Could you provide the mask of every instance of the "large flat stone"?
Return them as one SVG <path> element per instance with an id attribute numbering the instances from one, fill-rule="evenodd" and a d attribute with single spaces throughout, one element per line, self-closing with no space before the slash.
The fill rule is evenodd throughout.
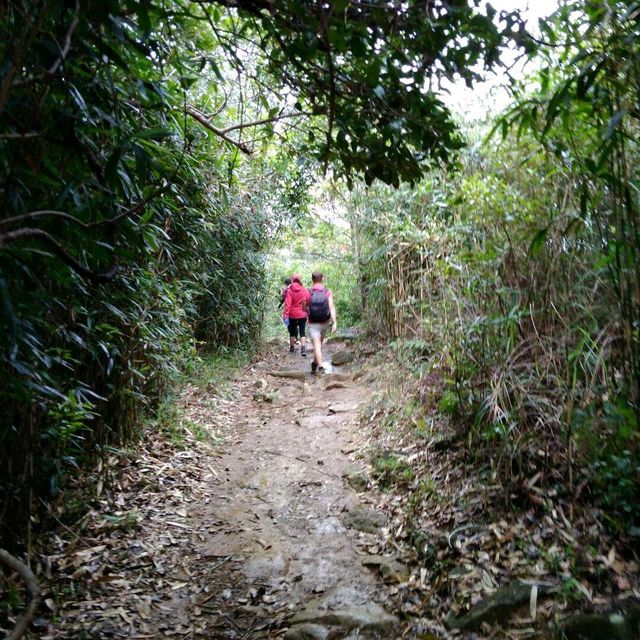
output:
<path id="1" fill-rule="evenodd" d="M 355 361 L 355 355 L 352 351 L 344 350 L 333 353 L 331 357 L 331 361 L 334 366 L 341 366 L 349 363 Z"/>
<path id="2" fill-rule="evenodd" d="M 386 518 L 382 513 L 361 507 L 355 507 L 343 516 L 343 522 L 346 526 L 363 532 L 375 534 L 380 528 L 384 526 L 386 522 Z"/>
<path id="3" fill-rule="evenodd" d="M 631 607 L 627 609 L 602 613 L 579 613 L 566 620 L 563 624 L 558 635 L 567 640 L 637 640 L 640 636 L 640 607 Z"/>
<path id="4" fill-rule="evenodd" d="M 343 382 L 348 382 L 352 381 L 353 378 L 351 374 L 347 373 L 333 373 L 326 379 L 333 381 Z"/>
<path id="5" fill-rule="evenodd" d="M 305 429 L 309 429 L 313 430 L 327 427 L 332 422 L 327 416 L 323 415 L 313 415 L 299 418 L 296 420 L 296 424 Z"/>
<path id="6" fill-rule="evenodd" d="M 328 391 L 339 389 L 347 389 L 351 387 L 346 383 L 337 381 L 338 382 L 334 382 L 330 381 L 325 385 L 325 390 Z"/>
<path id="7" fill-rule="evenodd" d="M 350 463 L 343 469 L 342 476 L 351 487 L 356 491 L 360 492 L 366 490 L 368 486 L 368 479 L 365 470 L 359 466 L 353 463 Z"/>
<path id="8" fill-rule="evenodd" d="M 366 556 L 362 561 L 363 565 L 372 569 L 376 569 L 386 583 L 403 582 L 409 578 L 409 572 L 406 566 L 393 558 L 377 555 Z"/>
<path id="9" fill-rule="evenodd" d="M 303 381 L 307 378 L 306 372 L 295 369 L 284 369 L 282 370 L 273 370 L 269 371 L 269 375 L 276 377 L 290 379 L 294 379 Z"/>
<path id="10" fill-rule="evenodd" d="M 519 581 L 515 581 L 501 587 L 495 592 L 475 605 L 464 615 L 458 617 L 450 616 L 445 620 L 445 626 L 449 629 L 468 630 L 477 629 L 484 622 L 501 622 L 506 621 L 512 612 L 529 603 L 533 585 Z M 539 596 L 549 591 L 548 585 L 537 585 Z"/>
<path id="11" fill-rule="evenodd" d="M 331 632 L 329 629 L 322 625 L 307 623 L 303 623 L 292 626 L 285 634 L 284 639 L 287 640 L 329 640 Z"/>
<path id="12" fill-rule="evenodd" d="M 355 605 L 347 605 L 335 608 L 330 608 L 330 600 L 325 599 L 310 602 L 305 609 L 295 615 L 292 619 L 292 625 L 307 623 L 328 627 L 338 627 L 347 632 L 355 629 L 379 633 L 390 633 L 398 626 L 399 622 L 397 617 L 389 613 L 377 603 L 371 602 Z"/>

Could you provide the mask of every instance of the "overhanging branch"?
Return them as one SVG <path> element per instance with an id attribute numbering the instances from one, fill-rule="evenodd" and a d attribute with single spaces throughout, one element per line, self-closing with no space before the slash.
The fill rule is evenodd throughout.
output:
<path id="1" fill-rule="evenodd" d="M 105 272 L 97 273 L 87 268 L 71 255 L 66 250 L 52 235 L 41 229 L 26 227 L 14 231 L 10 231 L 0 235 L 0 247 L 28 238 L 36 238 L 42 240 L 60 260 L 77 273 L 96 283 L 104 283 L 113 280 L 117 272 L 117 264 L 115 263 Z"/>
<path id="2" fill-rule="evenodd" d="M 252 155 L 251 149 L 243 143 L 237 141 L 227 135 L 225 131 L 216 127 L 209 122 L 205 115 L 190 105 L 185 105 L 185 112 L 206 128 L 211 131 L 224 140 L 237 148 L 247 155 Z"/>
<path id="3" fill-rule="evenodd" d="M 0 227 L 7 226 L 19 223 L 30 222 L 43 217 L 53 217 L 68 221 L 84 229 L 90 229 L 105 226 L 113 226 L 123 219 L 130 216 L 138 213 L 149 203 L 164 192 L 167 189 L 161 187 L 154 190 L 151 194 L 135 205 L 111 218 L 104 219 L 89 223 L 85 223 L 74 216 L 66 212 L 55 210 L 41 210 L 33 211 L 2 219 L 0 219 Z"/>
<path id="4" fill-rule="evenodd" d="M 297 113 L 280 114 L 276 116 L 266 118 L 250 122 L 235 124 L 219 130 L 222 133 L 227 133 L 231 131 L 243 129 L 258 126 L 275 122 L 286 119 L 312 115 L 311 113 L 305 112 L 295 112 Z"/>
<path id="5" fill-rule="evenodd" d="M 44 74 L 32 76 L 22 79 L 17 79 L 13 81 L 12 86 L 18 86 L 25 85 L 48 76 L 53 77 L 60 67 L 65 61 L 71 48 L 72 37 L 80 21 L 79 14 L 80 8 L 78 0 L 76 0 L 75 14 L 67 31 L 62 45 L 59 49 L 59 56 L 53 64 L 46 70 Z"/>

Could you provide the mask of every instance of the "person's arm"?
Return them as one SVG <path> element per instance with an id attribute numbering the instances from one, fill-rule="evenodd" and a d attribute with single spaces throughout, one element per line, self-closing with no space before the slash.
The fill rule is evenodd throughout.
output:
<path id="1" fill-rule="evenodd" d="M 288 287 L 285 294 L 283 320 L 286 320 L 289 316 L 289 315 L 291 308 L 291 291 Z"/>
<path id="2" fill-rule="evenodd" d="M 331 318 L 332 328 L 332 332 L 335 333 L 337 329 L 337 324 L 336 311 L 333 299 L 333 295 L 331 295 L 328 299 L 329 303 Z"/>
<path id="3" fill-rule="evenodd" d="M 305 288 L 304 296 L 302 304 L 302 308 L 306 315 L 306 318 L 308 318 L 308 313 L 311 295 L 309 290 Z"/>

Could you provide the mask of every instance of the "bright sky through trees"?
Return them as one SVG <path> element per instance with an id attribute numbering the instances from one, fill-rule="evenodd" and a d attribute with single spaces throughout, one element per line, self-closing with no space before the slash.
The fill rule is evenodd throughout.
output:
<path id="1" fill-rule="evenodd" d="M 485 82 L 476 84 L 473 89 L 468 88 L 462 79 L 454 83 L 443 81 L 442 86 L 443 90 L 442 99 L 454 112 L 473 119 L 485 116 L 489 113 L 495 113 L 506 107 L 510 100 L 508 89 L 509 78 L 503 70 L 496 68 L 488 77 Z M 533 2 L 523 2 L 523 0 L 492 0 L 491 4 L 498 12 L 520 10 L 527 19 L 528 27 L 533 33 L 538 33 L 538 21 L 554 12 L 558 5 L 558 0 L 537 0 Z M 517 55 L 515 51 L 511 53 L 505 52 L 504 59 L 507 66 L 516 63 L 509 72 L 512 77 L 519 77 L 527 70 L 523 68 L 524 59 L 516 62 Z"/>

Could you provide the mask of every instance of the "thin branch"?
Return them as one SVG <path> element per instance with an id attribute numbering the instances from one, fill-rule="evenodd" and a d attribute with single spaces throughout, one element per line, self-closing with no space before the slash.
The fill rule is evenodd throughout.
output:
<path id="1" fill-rule="evenodd" d="M 335 5 L 331 4 L 328 15 L 321 14 L 323 34 L 326 39 L 326 52 L 330 83 L 329 90 L 329 98 L 328 123 L 326 135 L 327 147 L 324 162 L 324 171 L 327 171 L 330 152 L 332 144 L 332 134 L 335 115 L 336 97 L 335 66 L 334 68 L 333 54 L 329 36 L 329 25 Z"/>
<path id="2" fill-rule="evenodd" d="M 0 86 L 0 113 L 2 113 L 8 99 L 9 92 L 13 86 L 14 76 L 23 63 L 23 59 L 40 29 L 48 8 L 48 2 L 45 2 L 33 26 L 31 24 L 32 14 L 28 14 L 24 21 L 24 27 L 20 36 L 20 40 L 12 54 L 12 61 L 4 76 L 3 82 Z"/>
<path id="3" fill-rule="evenodd" d="M 262 16 L 262 10 L 266 9 L 272 15 L 275 11 L 274 1 L 270 0 L 215 0 L 215 3 L 223 6 L 229 8 L 242 10 L 257 16 Z M 194 0 L 194 4 L 207 6 L 211 4 L 211 0 Z"/>
<path id="4" fill-rule="evenodd" d="M 298 112 L 296 113 L 282 114 L 272 117 L 270 117 L 250 122 L 235 124 L 219 130 L 220 132 L 225 134 L 235 130 L 248 128 L 279 121 L 288 118 L 294 118 L 314 115 L 309 112 Z"/>
<path id="5" fill-rule="evenodd" d="M 111 281 L 115 277 L 118 268 L 116 262 L 105 272 L 101 273 L 97 273 L 87 268 L 65 250 L 56 239 L 47 232 L 41 229 L 27 227 L 14 231 L 10 231 L 0 235 L 0 247 L 27 238 L 38 238 L 44 241 L 59 259 L 77 273 L 96 283 L 103 283 Z"/>
<path id="6" fill-rule="evenodd" d="M 48 76 L 50 77 L 54 75 L 66 59 L 71 47 L 71 39 L 79 23 L 79 2 L 76 0 L 76 11 L 73 19 L 69 27 L 65 36 L 63 46 L 59 48 L 60 52 L 59 56 L 49 69 L 46 70 L 43 74 L 32 76 L 22 79 L 17 79 L 12 82 L 12 86 L 22 86 L 41 79 Z"/>
<path id="7" fill-rule="evenodd" d="M 54 210 L 38 210 L 0 220 L 0 226 L 32 221 L 42 217 L 55 217 L 67 220 L 85 229 L 89 229 L 90 225 L 81 221 L 72 215 L 65 212 Z"/>
<path id="8" fill-rule="evenodd" d="M 179 169 L 179 164 L 170 180 L 167 180 L 167 186 L 157 188 L 145 198 L 137 204 L 132 207 L 113 217 L 108 219 L 95 222 L 88 225 L 89 228 L 92 228 L 104 225 L 112 225 L 129 216 L 136 214 L 157 197 L 166 191 L 173 180 Z M 185 152 L 183 148 L 183 158 Z"/>
<path id="9" fill-rule="evenodd" d="M 119 214 L 114 217 L 89 223 L 85 223 L 74 216 L 66 212 L 54 210 L 38 210 L 14 216 L 0 220 L 0 226 L 31 221 L 44 217 L 54 217 L 63 219 L 73 223 L 84 229 L 91 229 L 103 226 L 112 226 L 121 220 L 140 211 L 153 200 L 164 192 L 167 187 L 159 187 L 140 202 Z"/>
<path id="10" fill-rule="evenodd" d="M 224 131 L 220 130 L 209 122 L 205 115 L 190 105 L 185 105 L 185 112 L 206 128 L 211 131 L 224 140 L 237 148 L 247 155 L 252 155 L 252 151 L 245 144 L 241 143 L 226 135 Z"/>
<path id="11" fill-rule="evenodd" d="M 41 598 L 41 589 L 37 580 L 31 569 L 24 563 L 16 558 L 5 550 L 0 548 L 0 562 L 18 574 L 24 583 L 27 590 L 31 597 L 31 599 L 24 613 L 18 619 L 12 631 L 6 636 L 5 640 L 18 640 L 24 635 L 35 616 L 39 607 Z"/>
<path id="12" fill-rule="evenodd" d="M 17 139 L 23 139 L 34 138 L 42 136 L 44 132 L 32 131 L 33 132 L 20 133 L 12 132 L 10 133 L 0 134 L 0 139 L 10 140 Z"/>
<path id="13" fill-rule="evenodd" d="M 79 1 L 76 0 L 76 13 L 65 36 L 65 40 L 58 59 L 54 63 L 47 71 L 47 74 L 51 76 L 55 74 L 58 69 L 65 60 L 69 52 L 71 45 L 71 39 L 75 30 L 79 23 Z"/>
<path id="14" fill-rule="evenodd" d="M 216 116 L 220 114 L 226 107 L 228 99 L 227 93 L 223 87 L 221 87 L 221 91 L 223 92 L 224 96 L 223 102 L 222 103 L 215 111 L 210 114 L 207 114 L 206 118 L 210 120 L 212 119 Z"/>

